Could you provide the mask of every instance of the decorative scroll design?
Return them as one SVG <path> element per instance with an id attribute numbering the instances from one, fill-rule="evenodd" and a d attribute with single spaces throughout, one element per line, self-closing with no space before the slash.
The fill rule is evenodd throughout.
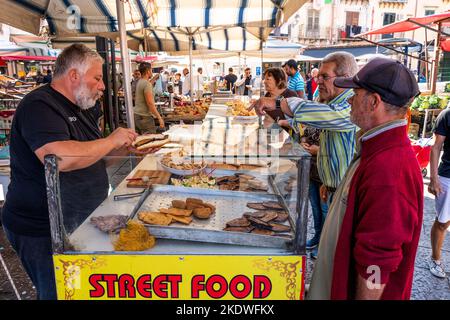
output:
<path id="1" fill-rule="evenodd" d="M 93 258 L 91 259 L 79 259 L 72 261 L 66 261 L 59 259 L 62 264 L 63 269 L 62 271 L 64 276 L 65 300 L 73 300 L 75 290 L 80 288 L 81 282 L 81 278 L 80 271 L 85 268 L 89 268 L 91 270 L 107 265 L 106 260 L 99 258 Z"/>
<path id="2" fill-rule="evenodd" d="M 300 260 L 295 263 L 288 263 L 281 261 L 275 260 L 261 259 L 255 261 L 254 264 L 255 267 L 265 271 L 269 271 L 273 269 L 280 272 L 280 276 L 286 279 L 286 297 L 290 300 L 296 300 L 295 294 L 297 287 L 297 275 L 303 270 L 297 270 Z"/>

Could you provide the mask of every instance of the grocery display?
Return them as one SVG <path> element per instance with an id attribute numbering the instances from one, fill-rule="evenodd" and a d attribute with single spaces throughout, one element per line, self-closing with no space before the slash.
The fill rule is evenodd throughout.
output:
<path id="1" fill-rule="evenodd" d="M 447 107 L 449 102 L 449 100 L 447 96 L 430 95 L 431 96 L 422 95 L 415 98 L 410 107 L 413 110 L 423 111 L 427 109 L 443 109 Z"/>

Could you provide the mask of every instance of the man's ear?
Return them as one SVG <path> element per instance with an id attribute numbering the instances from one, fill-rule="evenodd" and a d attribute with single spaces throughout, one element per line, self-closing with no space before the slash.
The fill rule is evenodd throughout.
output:
<path id="1" fill-rule="evenodd" d="M 372 110 L 376 110 L 374 109 L 381 105 L 383 101 L 382 101 L 381 97 L 378 93 L 374 93 L 373 95 L 372 93 L 371 103 L 370 105 Z"/>
<path id="2" fill-rule="evenodd" d="M 69 80 L 70 78 L 71 82 L 75 82 L 79 80 L 80 75 L 79 74 L 75 68 L 73 68 L 68 71 Z"/>

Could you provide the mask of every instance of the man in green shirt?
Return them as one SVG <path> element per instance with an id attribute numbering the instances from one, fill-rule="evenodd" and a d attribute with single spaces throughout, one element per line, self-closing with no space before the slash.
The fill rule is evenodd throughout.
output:
<path id="1" fill-rule="evenodd" d="M 141 78 L 136 86 L 135 103 L 134 111 L 135 117 L 136 130 L 141 133 L 156 133 L 156 127 L 153 117 L 157 118 L 159 122 L 160 128 L 164 128 L 165 124 L 155 105 L 153 94 L 153 87 L 149 80 L 152 76 L 151 63 L 140 63 L 139 70 L 141 74 Z"/>

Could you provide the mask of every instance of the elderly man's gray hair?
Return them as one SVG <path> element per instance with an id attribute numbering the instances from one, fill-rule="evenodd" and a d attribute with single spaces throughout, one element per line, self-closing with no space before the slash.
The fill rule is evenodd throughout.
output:
<path id="1" fill-rule="evenodd" d="M 322 63 L 335 63 L 336 67 L 334 71 L 337 76 L 342 76 L 351 77 L 355 75 L 358 71 L 358 67 L 354 56 L 347 52 L 342 51 L 338 51 L 329 54 L 323 58 Z"/>
<path id="2" fill-rule="evenodd" d="M 95 51 L 82 44 L 72 44 L 72 45 L 64 49 L 58 57 L 55 63 L 54 78 L 60 77 L 66 74 L 69 70 L 74 68 L 78 70 L 80 74 L 84 75 L 94 59 L 103 63 L 103 58 Z"/>

